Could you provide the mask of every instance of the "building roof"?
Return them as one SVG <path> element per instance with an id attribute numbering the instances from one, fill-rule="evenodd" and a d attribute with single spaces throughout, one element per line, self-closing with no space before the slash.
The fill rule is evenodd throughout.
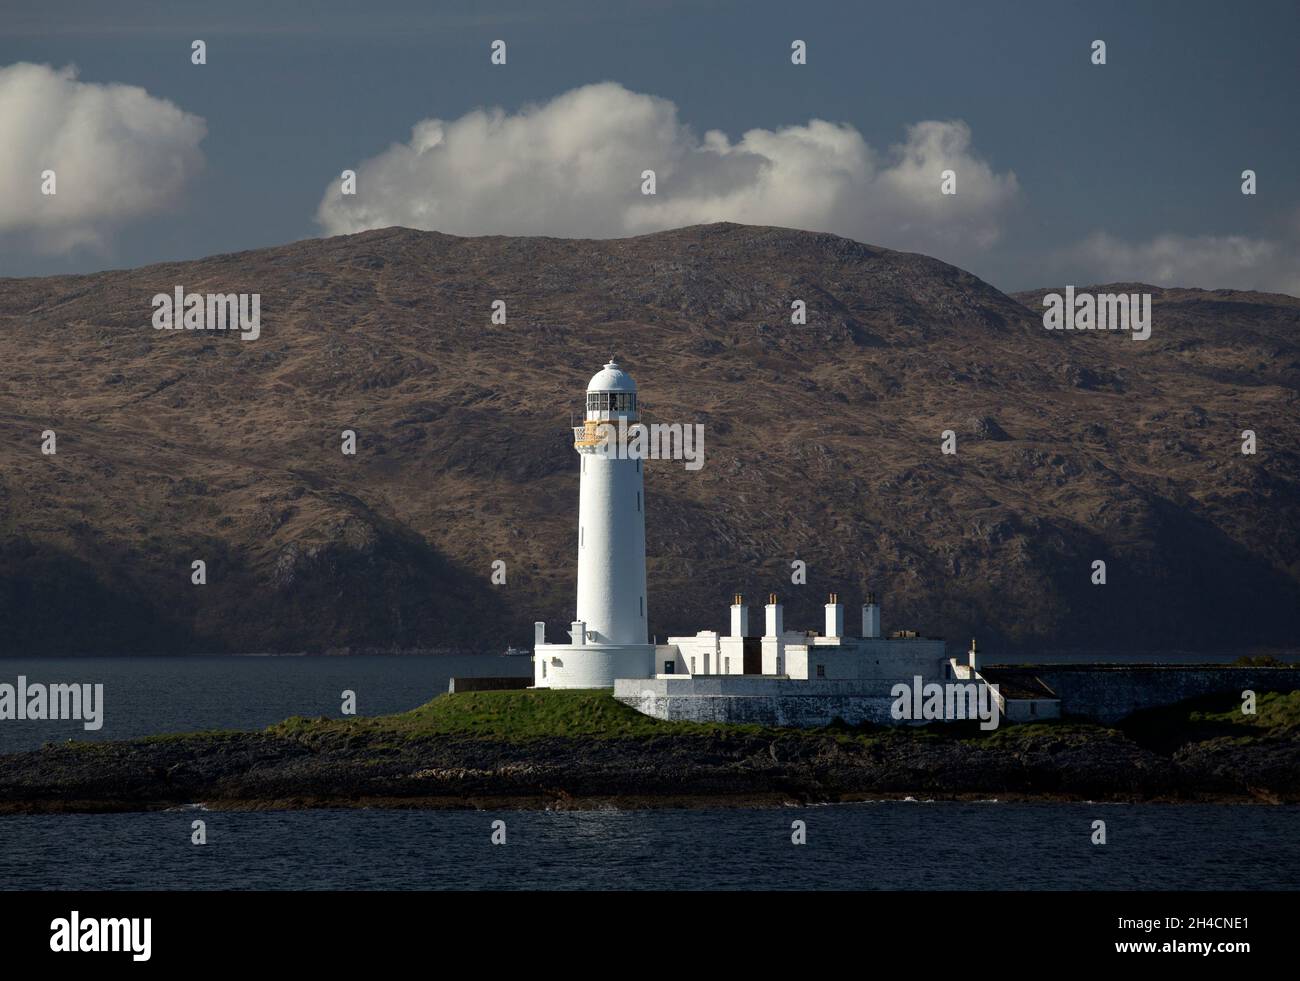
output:
<path id="1" fill-rule="evenodd" d="M 1059 696 L 1032 670 L 1021 670 L 998 667 L 991 669 L 980 668 L 980 673 L 989 683 L 997 685 L 1000 694 L 1005 698 L 1013 700 L 1059 700 Z"/>
<path id="2" fill-rule="evenodd" d="M 611 360 L 603 366 L 602 370 L 596 373 L 592 378 L 587 388 L 587 392 L 636 392 L 637 388 L 633 379 L 615 361 Z"/>

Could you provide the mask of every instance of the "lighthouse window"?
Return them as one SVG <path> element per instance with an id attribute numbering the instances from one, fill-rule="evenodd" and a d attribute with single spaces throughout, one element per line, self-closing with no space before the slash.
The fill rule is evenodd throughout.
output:
<path id="1" fill-rule="evenodd" d="M 643 617 L 644 615 L 644 597 L 639 597 L 639 615 Z"/>
<path id="2" fill-rule="evenodd" d="M 640 512 L 641 508 L 641 492 L 637 491 L 637 511 Z"/>
<path id="3" fill-rule="evenodd" d="M 588 411 L 596 412 L 615 411 L 626 411 L 630 412 L 636 410 L 636 393 L 614 393 L 600 392 L 598 393 L 588 393 L 586 397 L 586 406 Z"/>
<path id="4" fill-rule="evenodd" d="M 585 547 L 585 527 L 580 527 L 580 547 Z"/>

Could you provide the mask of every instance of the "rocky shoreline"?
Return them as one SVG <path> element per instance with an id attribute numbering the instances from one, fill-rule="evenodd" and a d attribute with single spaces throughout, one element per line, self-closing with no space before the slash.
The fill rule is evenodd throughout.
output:
<path id="1" fill-rule="evenodd" d="M 154 810 L 199 805 L 212 809 L 294 809 L 331 807 L 464 808 L 495 809 L 774 806 L 908 797 L 951 800 L 1142 801 L 1300 803 L 1300 739 L 1194 741 L 1167 753 L 1144 747 L 1120 731 L 1091 725 L 1014 727 L 990 739 L 899 730 L 874 734 L 717 732 L 597 739 L 556 736 L 521 741 L 441 735 L 400 738 L 337 727 L 292 735 L 279 731 L 198 734 L 102 743 L 71 743 L 0 757 L 0 814 Z"/>

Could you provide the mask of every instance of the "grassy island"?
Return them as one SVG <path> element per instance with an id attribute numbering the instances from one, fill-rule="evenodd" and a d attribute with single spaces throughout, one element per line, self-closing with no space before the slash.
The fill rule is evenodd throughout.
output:
<path id="1" fill-rule="evenodd" d="M 278 808 L 330 806 L 471 807 L 700 806 L 803 803 L 914 795 L 941 798 L 1155 801 L 1170 800 L 1300 802 L 1300 693 L 1260 693 L 1255 715 L 1244 715 L 1236 698 L 1201 699 L 1133 716 L 1114 728 L 1068 720 L 1004 726 L 984 733 L 976 723 L 878 727 L 838 725 L 808 730 L 660 721 L 641 715 L 602 691 L 517 691 L 447 693 L 407 712 L 378 717 L 289 719 L 258 732 L 210 732 L 158 736 L 126 741 L 48 744 L 40 750 L 0 757 L 0 811 L 19 812 L 153 809 L 201 802 L 215 808 Z"/>

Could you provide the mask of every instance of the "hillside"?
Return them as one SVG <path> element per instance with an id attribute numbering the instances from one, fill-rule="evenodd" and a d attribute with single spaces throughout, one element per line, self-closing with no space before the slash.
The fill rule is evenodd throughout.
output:
<path id="1" fill-rule="evenodd" d="M 1045 332 L 1036 293 L 1012 297 L 941 261 L 806 232 L 719 223 L 615 241 L 461 237 L 396 228 L 90 276 L 0 281 L 0 653 L 494 648 L 530 642 L 532 619 L 544 619 L 556 639 L 572 616 L 578 474 L 568 426 L 590 375 L 614 353 L 636 377 L 653 421 L 705 424 L 707 464 L 696 473 L 662 460 L 646 465 L 650 628 L 657 633 L 723 627 L 730 594 L 782 594 L 788 626 L 817 628 L 828 591 L 853 606 L 868 587 L 883 595 L 885 629 L 910 627 L 998 649 L 1239 650 L 1297 645 L 1300 619 L 1300 299 L 1272 294 L 1155 289 L 1152 339 Z M 262 337 L 151 329 L 151 297 L 180 285 L 188 292 L 260 292 Z M 808 326 L 790 326 L 790 301 L 807 301 Z M 790 585 L 790 562 L 808 562 L 808 586 Z M 1257 431 L 1259 455 L 1240 454 L 1240 431 Z M 1108 561 L 1108 585 L 1089 584 L 1094 558 Z M 190 562 L 207 560 L 208 585 L 191 585 Z M 340 454 L 341 430 L 358 433 L 357 456 Z M 958 455 L 940 455 L 942 430 L 958 433 Z M 490 304 L 505 299 L 509 323 L 490 325 Z M 57 431 L 57 455 L 40 454 L 44 429 Z M 490 584 L 493 560 L 507 562 L 507 585 Z"/>

